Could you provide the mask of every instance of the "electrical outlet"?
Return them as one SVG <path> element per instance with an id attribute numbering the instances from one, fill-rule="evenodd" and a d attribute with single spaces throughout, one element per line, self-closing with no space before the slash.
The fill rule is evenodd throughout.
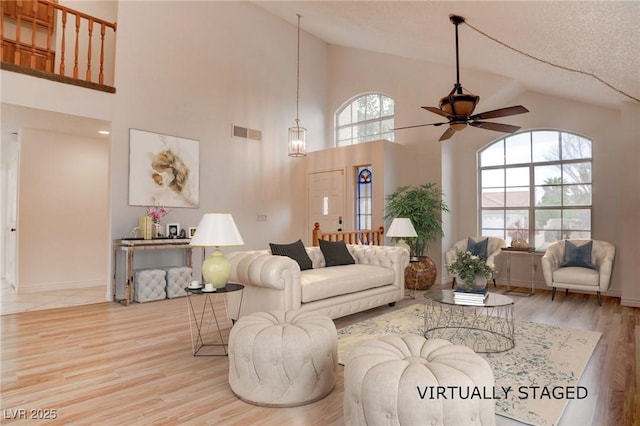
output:
<path id="1" fill-rule="evenodd" d="M 258 214 L 257 217 L 257 221 L 260 222 L 266 222 L 267 220 L 267 215 L 265 214 Z"/>

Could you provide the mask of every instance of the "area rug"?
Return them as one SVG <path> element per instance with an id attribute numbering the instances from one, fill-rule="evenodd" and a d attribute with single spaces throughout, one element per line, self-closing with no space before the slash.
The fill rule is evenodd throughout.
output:
<path id="1" fill-rule="evenodd" d="M 570 400 L 587 398 L 590 389 L 578 386 L 579 379 L 600 338 L 601 333 L 525 321 L 515 321 L 515 348 L 505 352 L 492 354 L 481 354 L 491 365 L 496 381 L 496 414 L 510 418 L 530 425 L 554 425 L 558 423 L 566 405 Z M 351 349 L 363 342 L 389 334 L 415 334 L 422 335 L 424 324 L 424 304 L 415 304 L 408 307 L 338 329 L 338 353 L 339 363 L 343 365 Z"/>

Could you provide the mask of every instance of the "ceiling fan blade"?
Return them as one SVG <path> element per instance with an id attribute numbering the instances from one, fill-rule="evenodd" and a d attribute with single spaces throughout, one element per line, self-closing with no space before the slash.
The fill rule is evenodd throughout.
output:
<path id="1" fill-rule="evenodd" d="M 452 137 L 455 133 L 456 131 L 450 127 L 440 136 L 439 141 L 443 141 L 448 139 Z"/>
<path id="2" fill-rule="evenodd" d="M 426 110 L 436 114 L 447 118 L 451 118 L 453 116 L 452 115 L 441 109 L 433 107 L 424 106 L 420 108 L 422 108 Z"/>
<path id="3" fill-rule="evenodd" d="M 510 116 L 529 112 L 530 111 L 523 106 L 519 105 L 484 112 L 473 115 L 468 118 L 473 121 L 475 120 L 490 119 L 494 118 Z"/>
<path id="4" fill-rule="evenodd" d="M 490 130 L 508 133 L 514 133 L 522 127 L 507 124 L 487 122 L 476 121 L 472 121 L 467 124 L 472 126 Z"/>
<path id="5" fill-rule="evenodd" d="M 407 126 L 394 128 L 391 130 L 401 130 L 405 129 L 421 127 L 430 126 L 440 126 L 444 124 L 449 124 L 445 122 L 438 122 L 436 123 L 432 123 L 416 125 Z"/>

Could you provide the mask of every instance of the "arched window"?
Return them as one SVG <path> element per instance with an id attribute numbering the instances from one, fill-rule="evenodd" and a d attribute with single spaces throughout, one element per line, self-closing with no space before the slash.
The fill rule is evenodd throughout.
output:
<path id="1" fill-rule="evenodd" d="M 508 136 L 493 143 L 479 152 L 479 170 L 480 225 L 482 235 L 504 237 L 509 245 L 513 239 L 526 239 L 530 246 L 542 251 L 553 241 L 568 238 L 592 238 L 592 141 L 583 137 L 562 131 L 538 130 Z"/>
<path id="2" fill-rule="evenodd" d="M 387 96 L 377 93 L 367 93 L 356 98 L 337 111 L 336 116 L 336 146 L 346 146 L 371 141 L 385 139 L 394 142 L 394 100 Z"/>

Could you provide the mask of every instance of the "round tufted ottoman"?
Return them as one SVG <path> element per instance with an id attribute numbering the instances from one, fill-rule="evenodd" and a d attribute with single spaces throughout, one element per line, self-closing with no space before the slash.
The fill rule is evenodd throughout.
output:
<path id="1" fill-rule="evenodd" d="M 399 336 L 391 335 L 375 340 L 366 342 L 353 349 L 346 362 L 344 373 L 344 420 L 346 425 L 495 425 L 495 407 L 492 399 L 495 381 L 492 371 L 486 360 L 465 346 L 455 345 L 445 340 L 429 339 L 416 335 Z"/>
<path id="2" fill-rule="evenodd" d="M 241 318 L 232 328 L 229 339 L 229 383 L 233 392 L 241 399 L 247 402 L 258 405 L 282 407 L 307 404 L 321 399 L 331 392 L 336 383 L 337 357 L 337 333 L 333 321 L 326 315 L 296 311 L 273 311 L 255 313 Z"/>

